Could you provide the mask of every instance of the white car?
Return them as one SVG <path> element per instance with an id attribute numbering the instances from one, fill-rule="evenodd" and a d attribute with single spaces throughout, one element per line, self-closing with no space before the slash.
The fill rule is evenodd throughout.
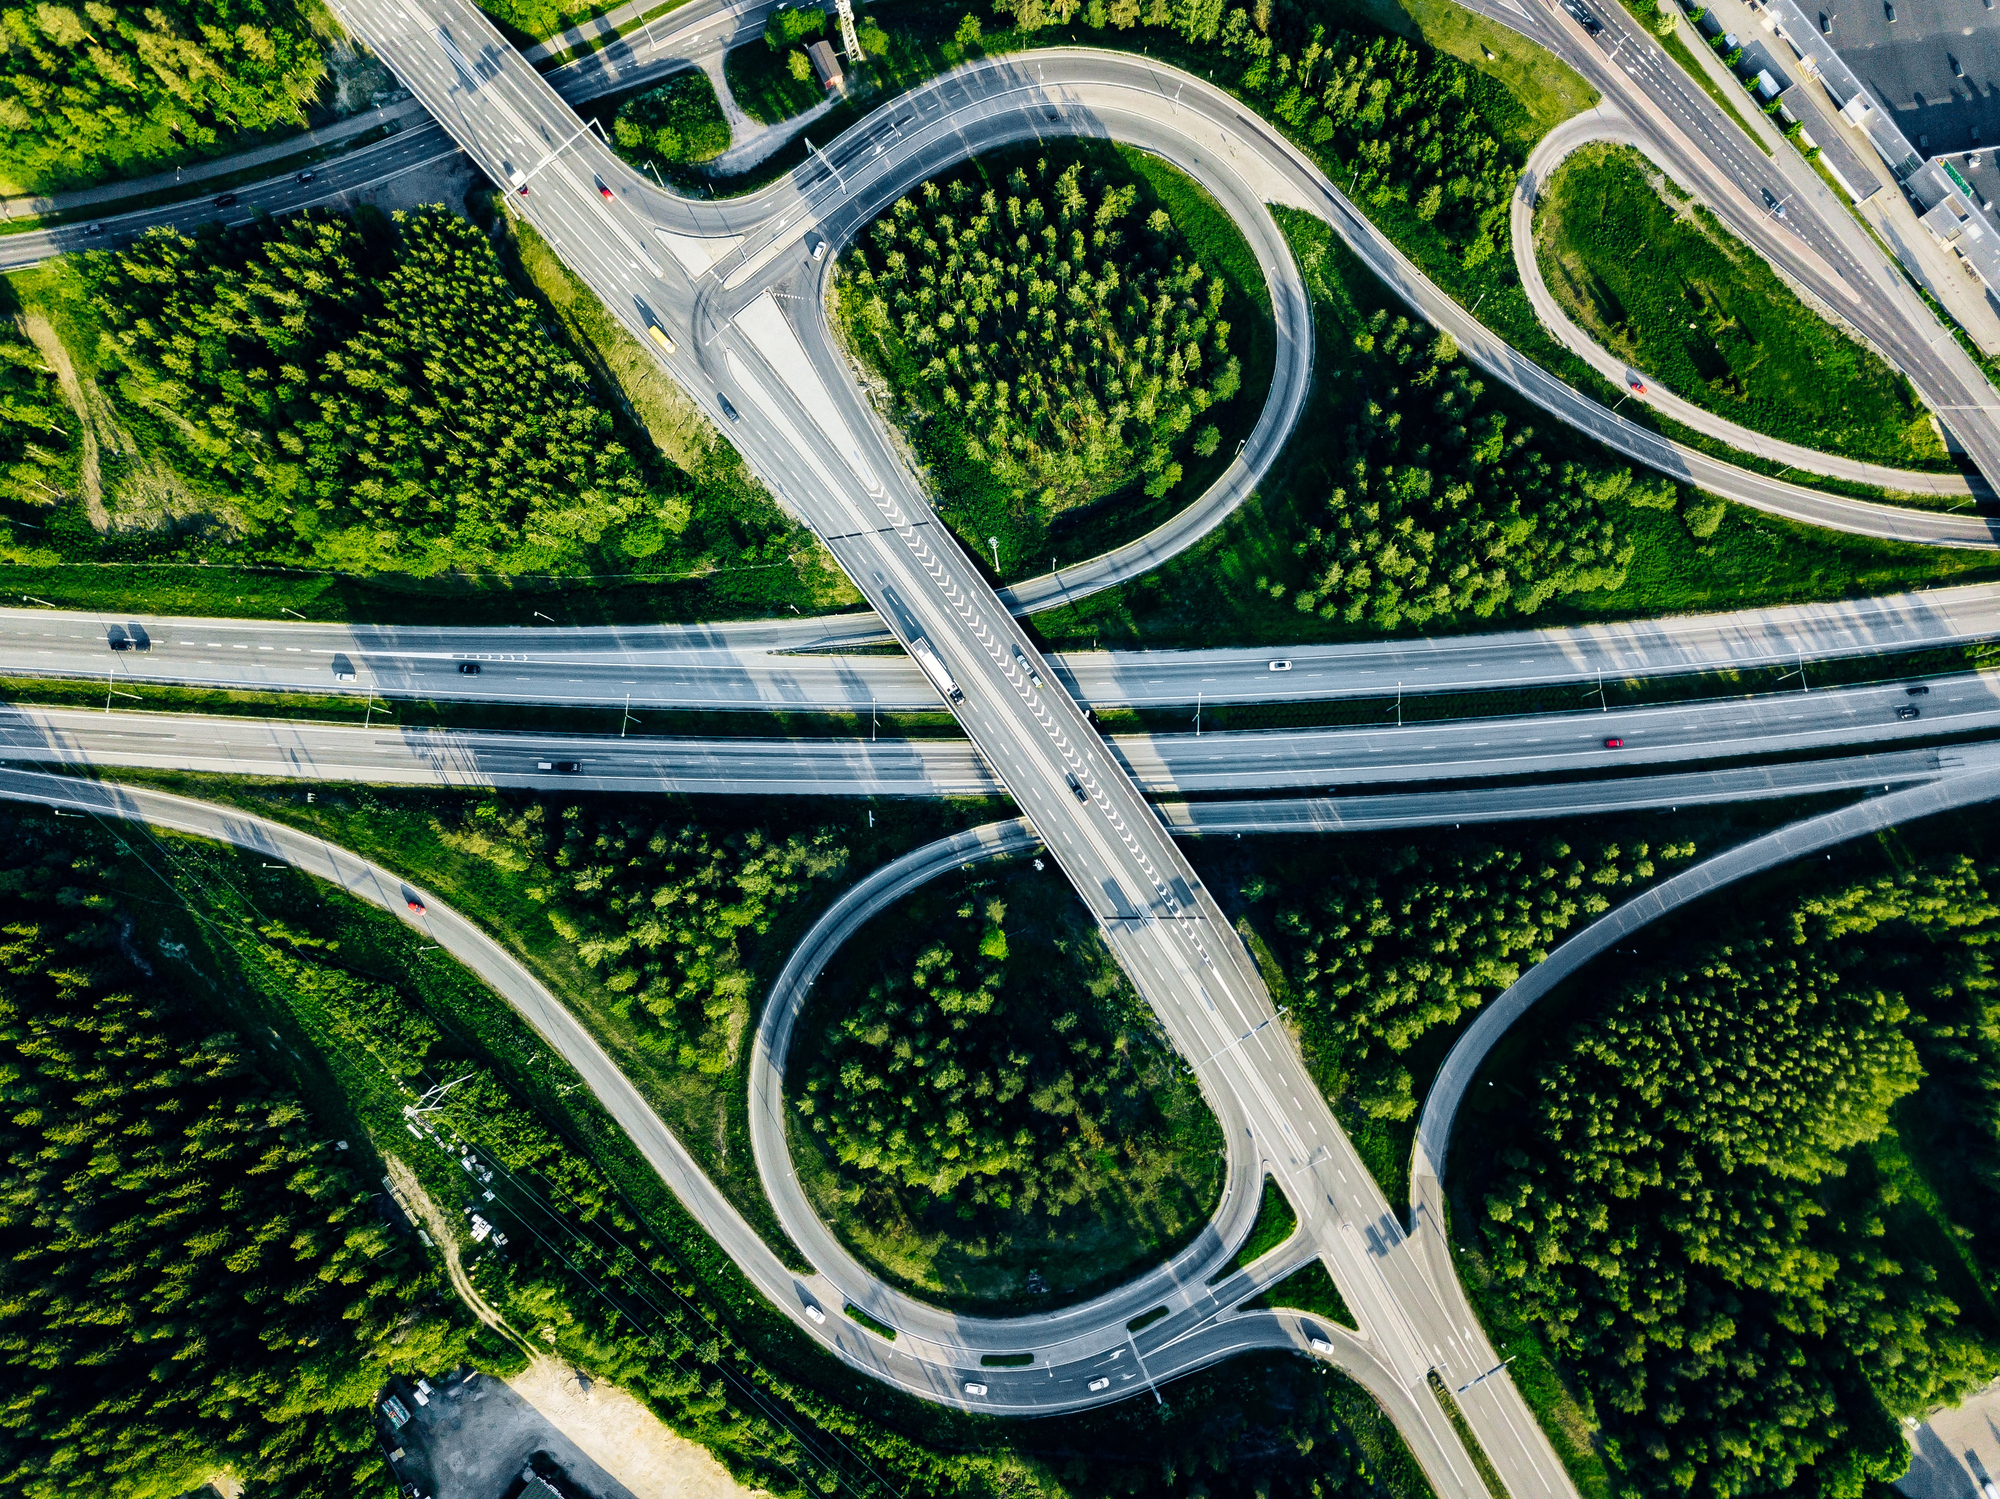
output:
<path id="1" fill-rule="evenodd" d="M 1314 1338 L 1309 1340 L 1309 1345 L 1314 1353 L 1329 1358 L 1333 1357 L 1336 1351 L 1334 1347 L 1330 1342 L 1323 1339 Z"/>
<path id="2" fill-rule="evenodd" d="M 817 1325 L 824 1325 L 826 1321 L 825 1313 L 816 1305 L 806 1304 L 804 1310 L 809 1319 Z"/>
<path id="3" fill-rule="evenodd" d="M 1272 672 L 1289 672 L 1292 668 L 1293 664 L 1289 659 L 1271 660 L 1268 669 Z"/>
<path id="4" fill-rule="evenodd" d="M 1101 1377 L 1088 1383 L 1088 1391 L 1095 1393 L 1108 1388 L 1110 1381 L 1108 1377 Z"/>
<path id="5" fill-rule="evenodd" d="M 984 1397 L 988 1392 L 988 1387 L 985 1383 L 969 1382 L 963 1385 L 964 1393 L 969 1396 Z"/>

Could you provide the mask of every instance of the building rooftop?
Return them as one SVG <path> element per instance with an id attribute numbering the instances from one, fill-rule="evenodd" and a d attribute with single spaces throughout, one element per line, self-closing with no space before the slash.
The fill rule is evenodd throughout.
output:
<path id="1" fill-rule="evenodd" d="M 1800 6 L 1924 158 L 2000 144 L 2000 12 L 1983 0 L 1801 0 Z"/>

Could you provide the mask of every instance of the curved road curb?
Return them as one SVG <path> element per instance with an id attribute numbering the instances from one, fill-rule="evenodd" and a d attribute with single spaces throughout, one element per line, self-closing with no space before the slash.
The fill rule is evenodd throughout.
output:
<path id="1" fill-rule="evenodd" d="M 1556 339 L 1614 385 L 1629 386 L 1634 375 L 1644 375 L 1645 392 L 1633 397 L 1674 421 L 1743 452 L 1794 468 L 1901 493 L 1961 498 L 1973 495 L 1975 489 L 1962 475 L 1903 470 L 1821 452 L 1759 433 L 1696 405 L 1666 389 L 1656 377 L 1623 362 L 1574 322 L 1549 289 L 1536 254 L 1533 220 L 1543 186 L 1567 157 L 1589 144 L 1610 143 L 1637 150 L 1672 180 L 1674 173 L 1659 157 L 1651 142 L 1617 110 L 1602 106 L 1561 124 L 1544 136 L 1526 161 L 1510 210 L 1510 237 L 1516 270 L 1538 319 Z"/>

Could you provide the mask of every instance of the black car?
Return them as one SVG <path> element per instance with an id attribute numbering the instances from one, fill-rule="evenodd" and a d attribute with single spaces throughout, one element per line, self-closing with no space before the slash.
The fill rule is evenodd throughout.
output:
<path id="1" fill-rule="evenodd" d="M 1896 717 L 1900 720 L 1913 720 L 1920 717 L 1920 708 L 1914 704 L 1908 704 L 1898 708 Z"/>
<path id="2" fill-rule="evenodd" d="M 297 183 L 304 184 L 309 183 L 315 180 L 317 173 L 311 170 L 307 170 L 298 173 L 295 179 Z"/>
<path id="3" fill-rule="evenodd" d="M 1602 24 L 1597 17 L 1578 0 L 1564 0 L 1564 9 L 1589 33 L 1594 36 L 1602 30 Z"/>
<path id="4" fill-rule="evenodd" d="M 85 232 L 86 236 L 92 236 L 101 235 L 104 231 L 104 225 L 100 222 L 93 222 L 86 227 Z"/>
<path id="5" fill-rule="evenodd" d="M 228 207 L 237 204 L 239 200 L 238 195 L 232 192 L 225 192 L 214 199 L 214 206 L 221 207 Z"/>
<path id="6" fill-rule="evenodd" d="M 1917 684 L 1906 687 L 1906 694 L 1911 697 L 1927 696 L 1931 692 L 1927 684 Z"/>
<path id="7" fill-rule="evenodd" d="M 718 402 L 723 413 L 731 422 L 739 421 L 739 413 L 724 393 L 718 392 Z"/>
<path id="8" fill-rule="evenodd" d="M 581 768 L 580 762 L 572 760 L 560 760 L 549 762 L 538 762 L 537 767 L 539 771 L 550 772 L 561 774 L 576 774 Z"/>
<path id="9" fill-rule="evenodd" d="M 1086 791 L 1074 774 L 1068 774 L 1066 779 L 1070 789 L 1079 802 L 1088 802 L 1088 797 Z"/>
<path id="10" fill-rule="evenodd" d="M 473 661 L 460 661 L 457 666 L 458 674 L 474 676 L 481 674 L 481 664 Z"/>

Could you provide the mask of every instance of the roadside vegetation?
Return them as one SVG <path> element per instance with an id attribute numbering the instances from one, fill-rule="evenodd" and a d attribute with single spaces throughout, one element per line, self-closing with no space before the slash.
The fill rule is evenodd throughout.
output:
<path id="1" fill-rule="evenodd" d="M 274 128 L 298 124 L 319 93 L 327 71 L 325 47 L 340 31 L 319 0 L 165 0 L 143 7 L 82 0 L 79 4 L 39 3 L 0 10 L 0 193 L 45 193 L 158 170 L 182 161 L 223 154 Z"/>
<path id="2" fill-rule="evenodd" d="M 75 419 L 65 400 L 56 371 L 43 348 L 34 343 L 27 320 L 14 305 L 4 282 L 0 282 L 0 353 L 0 507 L 45 507 L 53 496 L 75 491 L 82 444 L 77 440 Z M 42 323 L 45 339 L 53 336 Z"/>
<path id="3" fill-rule="evenodd" d="M 822 977 L 798 1026 L 786 1087 L 795 1167 L 823 1217 L 861 1257 L 925 1300 L 970 1312 L 999 1316 L 1084 1299 L 1165 1258 L 1205 1224 L 1220 1194 L 1224 1145 L 1212 1116 L 1066 880 L 1022 863 L 1001 872 L 937 881 L 877 916 L 851 940 L 837 969 Z"/>
<path id="4" fill-rule="evenodd" d="M 775 125 L 816 105 L 827 97 L 827 91 L 820 85 L 805 47 L 827 35 L 828 14 L 814 4 L 775 10 L 768 19 L 761 41 L 733 49 L 725 58 L 725 74 L 733 96 L 747 114 L 764 125 Z"/>
<path id="5" fill-rule="evenodd" d="M 730 146 L 730 131 L 707 73 L 696 70 L 676 75 L 663 84 L 628 99 L 617 107 L 611 128 L 612 141 L 618 153 L 642 167 L 650 160 L 665 166 L 701 164 L 723 153 Z"/>
<path id="6" fill-rule="evenodd" d="M 835 306 L 850 346 L 905 404 L 900 414 L 940 496 L 940 512 L 975 553 L 998 541 L 1006 577 L 1040 569 L 1057 519 L 1101 505 L 1092 534 L 1133 527 L 1132 518 L 1113 514 L 1128 497 L 1144 516 L 1186 503 L 1216 470 L 1225 439 L 1253 423 L 1269 363 L 1268 298 L 1241 234 L 1192 183 L 1156 163 L 1141 176 L 1117 152 L 1058 147 L 1041 154 L 1015 151 L 979 159 L 899 200 L 844 255 Z M 1259 377 L 1248 390 L 1234 335 L 1241 320 Z M 1152 185 L 1171 176 L 1180 191 L 1172 205 Z"/>
<path id="7" fill-rule="evenodd" d="M 631 357 L 634 344 L 525 231 L 495 219 L 495 238 L 436 206 L 399 216 L 310 214 L 188 236 L 158 230 L 124 251 L 88 253 L 15 278 L 27 320 L 49 330 L 37 353 L 72 364 L 85 452 L 72 484 L 30 491 L 42 503 L 0 506 L 0 550 L 27 593 L 65 602 L 30 579 L 46 569 L 107 567 L 200 588 L 183 570 L 211 565 L 293 572 L 276 591 L 394 595 L 419 579 L 440 616 L 466 618 L 467 602 L 525 621 L 540 602 L 520 599 L 568 578 L 587 612 L 593 590 L 633 592 L 598 606 L 708 616 L 851 598 L 808 535 L 785 518 L 691 406 Z M 264 591 L 240 572 L 206 581 L 213 594 Z"/>
<path id="8" fill-rule="evenodd" d="M 1455 1221 L 1474 1224 L 1492 1274 L 1487 1299 L 1538 1330 L 1602 1431 L 1599 1447 L 1618 1491 L 1642 1495 L 1700 1492 L 1854 1492 L 1901 1475 L 1910 1456 L 1896 1419 L 1954 1399 L 2000 1373 L 2000 1262 L 1990 1250 L 2000 1219 L 2000 1153 L 1992 1123 L 2000 1073 L 1990 949 L 1996 918 L 1992 819 L 1980 816 L 1902 830 L 1891 843 L 1843 851 L 1836 864 L 1784 872 L 1652 931 L 1608 973 L 1586 973 L 1548 1001 L 1488 1063 L 1454 1154 Z"/>
<path id="9" fill-rule="evenodd" d="M 1138 1492 L 1190 1499 L 1247 1481 L 1277 1499 L 1420 1499 L 1427 1490 L 1415 1465 L 1372 1399 L 1341 1375 L 1284 1355 L 1248 1357 L 1161 1388 L 1163 1406 L 1143 1397 L 1088 1415 L 1026 1424 L 988 1419 L 904 1398 L 820 1354 L 746 1286 L 547 1045 L 489 992 L 424 946 L 423 935 L 291 871 L 203 842 L 19 813 L 5 818 L 6 843 L 20 861 L 51 839 L 97 858 L 79 913 L 181 982 L 194 1036 L 214 1037 L 219 1026 L 256 1036 L 257 1063 L 299 1096 L 312 1118 L 298 1125 L 323 1159 L 331 1136 L 349 1139 L 345 1160 L 370 1183 L 393 1168 L 423 1190 L 410 1200 L 453 1239 L 472 1291 L 503 1318 L 512 1337 L 636 1394 L 679 1433 L 710 1448 L 740 1480 L 784 1499 L 833 1492 L 907 1499 L 1102 1499 Z M 432 1294 L 403 1332 L 411 1369 L 437 1376 L 459 1355 L 426 1318 L 470 1337 L 434 1270 L 423 1272 Z M 392 1483 L 373 1449 L 351 1464 L 334 1448 L 287 1493 L 386 1494 Z M 418 1091 L 471 1073 L 478 1093 L 461 1106 L 447 1093 L 422 1140 L 412 1139 L 402 1111 Z M 500 1336 L 480 1330 L 466 1348 L 478 1367 L 511 1370 L 521 1358 Z M 380 1372 L 352 1362 L 340 1395 L 365 1406 Z M 496 1200 L 469 1191 L 458 1152 L 474 1151 Z M 509 1236 L 475 1246 L 466 1228 L 473 1206 Z M 241 1076 L 200 1083 L 233 1105 L 246 1091 Z M 414 1255 L 398 1214 L 372 1232 Z M 336 1370 L 332 1348 L 322 1343 L 312 1368 Z M 242 1183 L 203 1177 L 224 1199 Z M 232 1374 L 244 1364 L 241 1342 L 230 1347 Z M 106 1491 L 97 1471 L 77 1493 Z M 353 1297 L 353 1284 L 314 1295 Z M 285 1440 L 311 1435 L 302 1419 Z M 124 1332 L 97 1333 L 115 1348 Z"/>
<path id="10" fill-rule="evenodd" d="M 1287 450 L 1262 488 L 1208 539 L 1130 584 L 1034 616 L 1033 625 L 1053 648 L 1279 643 L 1519 625 L 1530 603 L 1535 624 L 1553 625 L 1861 595 L 2000 575 L 2000 566 L 1983 554 L 1882 542 L 1791 524 L 1633 469 L 1472 370 L 1436 334 L 1410 321 L 1402 304 L 1315 217 L 1282 208 L 1276 211 L 1312 294 L 1316 323 L 1316 385 Z M 1481 594 L 1495 606 L 1483 616 L 1453 599 Z M 1358 493 L 1379 510 L 1346 503 Z"/>
<path id="11" fill-rule="evenodd" d="M 1543 189 L 1535 220 L 1535 249 L 1550 290 L 1580 327 L 1648 377 L 1703 408 L 1774 437 L 1858 459 L 1912 468 L 1948 469 L 1945 449 L 1909 382 L 1870 351 L 1808 309 L 1763 260 L 1629 148 L 1597 145 L 1570 155 Z"/>

